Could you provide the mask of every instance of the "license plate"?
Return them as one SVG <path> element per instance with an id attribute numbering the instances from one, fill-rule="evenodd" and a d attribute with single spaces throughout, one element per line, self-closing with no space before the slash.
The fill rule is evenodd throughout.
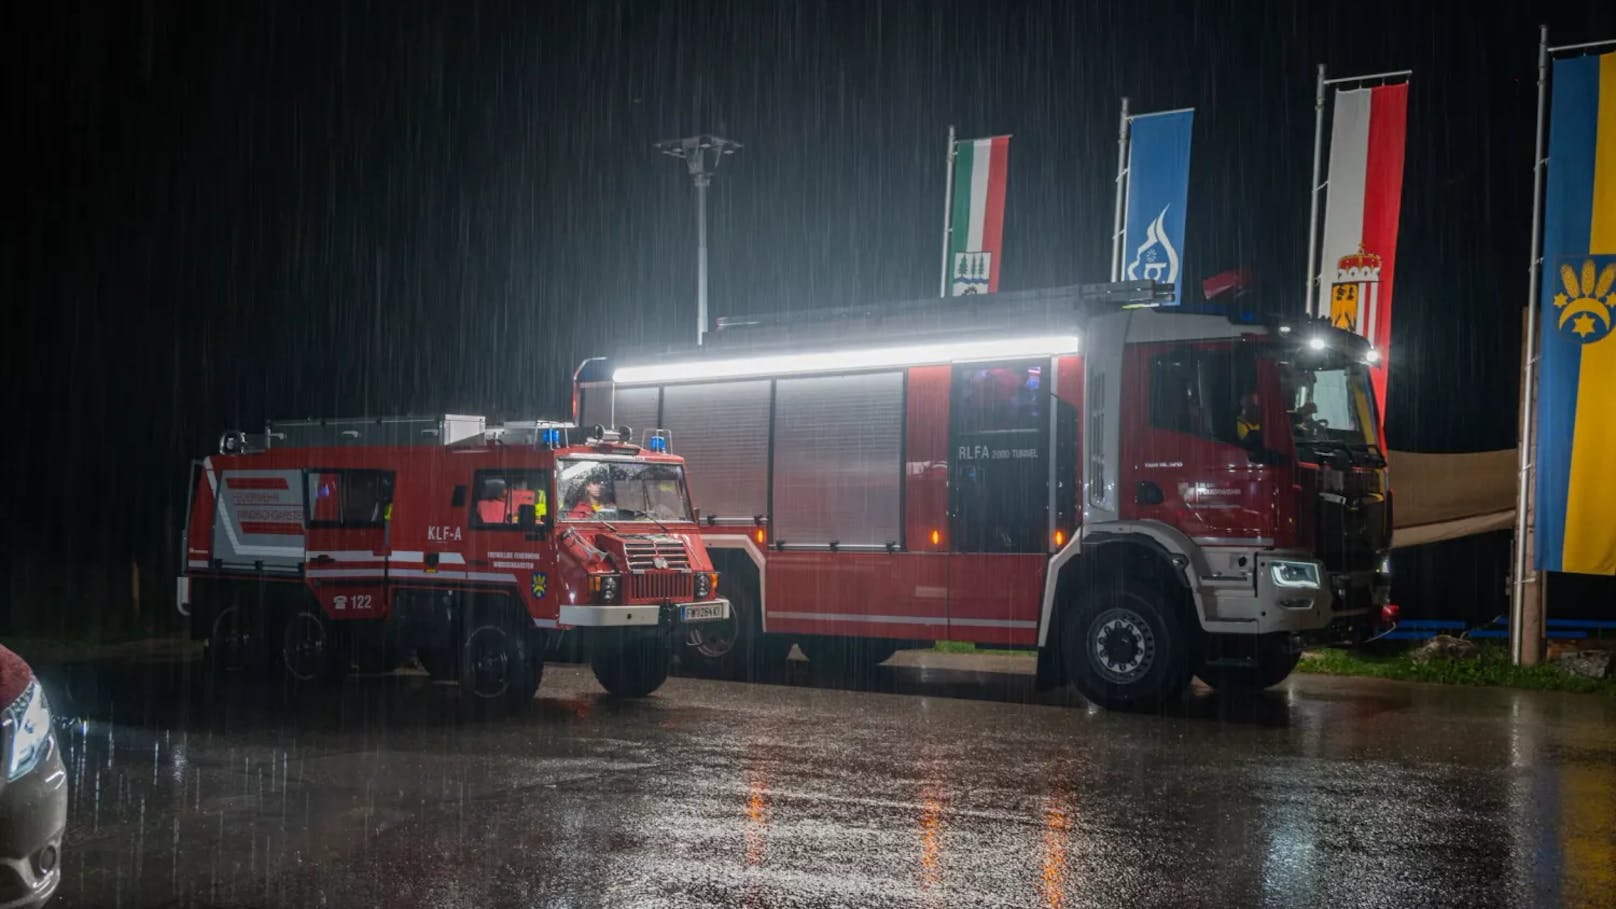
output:
<path id="1" fill-rule="evenodd" d="M 687 622 L 723 619 L 727 617 L 727 610 L 724 603 L 702 604 L 681 606 L 681 620 Z"/>

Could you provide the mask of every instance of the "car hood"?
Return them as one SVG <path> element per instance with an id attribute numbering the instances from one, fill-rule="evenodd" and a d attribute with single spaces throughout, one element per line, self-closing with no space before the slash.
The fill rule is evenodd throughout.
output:
<path id="1" fill-rule="evenodd" d="M 31 669 L 23 659 L 12 651 L 0 644 L 0 709 L 9 706 L 23 693 L 33 676 Z"/>

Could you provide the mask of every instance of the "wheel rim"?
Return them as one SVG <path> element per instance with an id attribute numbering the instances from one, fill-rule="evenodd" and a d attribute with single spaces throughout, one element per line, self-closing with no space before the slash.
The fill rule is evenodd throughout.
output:
<path id="1" fill-rule="evenodd" d="M 293 617 L 288 624 L 283 642 L 283 659 L 289 674 L 301 681 L 309 680 L 317 676 L 328 654 L 328 635 L 323 623 L 317 616 L 304 612 Z"/>
<path id="2" fill-rule="evenodd" d="M 217 666 L 228 671 L 238 671 L 245 668 L 247 653 L 251 645 L 251 636 L 239 607 L 229 606 L 216 616 L 208 644 L 210 648 L 215 648 Z"/>
<path id="3" fill-rule="evenodd" d="M 1129 684 L 1136 682 L 1150 670 L 1156 656 L 1156 641 L 1148 623 L 1136 612 L 1130 609 L 1114 608 L 1101 613 L 1091 625 L 1089 635 L 1091 661 L 1100 675 L 1112 683 Z"/>
<path id="4" fill-rule="evenodd" d="M 720 659 L 728 655 L 734 648 L 737 636 L 736 622 L 733 616 L 720 622 L 711 622 L 690 628 L 687 634 L 686 644 L 701 656 L 708 659 Z"/>
<path id="5" fill-rule="evenodd" d="M 514 660 L 512 640 L 504 630 L 491 626 L 483 626 L 473 631 L 467 640 L 466 653 L 467 666 L 466 679 L 473 695 L 482 698 L 497 698 L 510 689 Z"/>

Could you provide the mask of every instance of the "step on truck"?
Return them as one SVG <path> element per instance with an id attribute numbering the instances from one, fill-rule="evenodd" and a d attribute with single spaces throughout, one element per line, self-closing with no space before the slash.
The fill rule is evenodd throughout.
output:
<path id="1" fill-rule="evenodd" d="M 524 422 L 489 427 L 483 417 L 450 415 L 436 418 L 371 418 L 269 422 L 263 434 L 226 433 L 217 454 L 194 463 L 178 601 L 214 672 L 276 673 L 297 685 L 338 679 L 355 666 L 366 672 L 388 672 L 414 656 L 434 678 L 456 680 L 473 703 L 516 705 L 530 701 L 540 681 L 545 655 L 562 632 L 573 632 L 605 689 L 620 696 L 646 696 L 665 681 L 674 645 L 701 624 L 727 621 L 731 615 L 690 507 L 682 459 L 670 452 L 665 433 L 634 442 L 629 429 L 582 432 L 572 423 Z"/>
<path id="2" fill-rule="evenodd" d="M 583 362 L 574 378 L 574 411 L 583 420 L 659 427 L 681 444 L 704 535 L 734 608 L 730 619 L 688 630 L 679 658 L 699 670 L 738 678 L 754 674 L 798 645 L 811 662 L 859 672 L 914 641 L 964 641 L 987 647 L 1036 649 L 1040 685 L 1074 684 L 1094 704 L 1152 708 L 1180 695 L 1193 675 L 1218 688 L 1270 686 L 1291 673 L 1305 644 L 1364 641 L 1396 619 L 1388 600 L 1391 496 L 1368 368 L 1377 356 L 1361 337 L 1320 323 L 1280 325 L 1159 305 L 1165 286 L 1134 281 L 720 320 L 702 347 Z"/>

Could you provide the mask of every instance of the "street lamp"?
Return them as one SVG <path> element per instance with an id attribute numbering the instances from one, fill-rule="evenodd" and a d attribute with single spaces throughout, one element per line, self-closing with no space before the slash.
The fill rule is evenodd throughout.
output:
<path id="1" fill-rule="evenodd" d="M 707 327 L 707 253 L 706 230 L 706 191 L 712 175 L 722 157 L 733 154 L 742 147 L 740 143 L 713 135 L 702 134 L 697 136 L 658 142 L 654 147 L 661 153 L 685 161 L 697 191 L 697 319 L 697 344 L 702 344 Z"/>

